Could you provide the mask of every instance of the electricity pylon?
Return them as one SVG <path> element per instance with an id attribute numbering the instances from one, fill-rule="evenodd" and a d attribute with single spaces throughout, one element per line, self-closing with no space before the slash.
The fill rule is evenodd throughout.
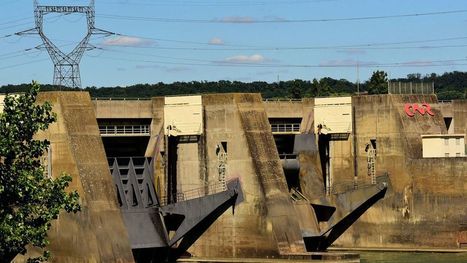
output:
<path id="1" fill-rule="evenodd" d="M 104 35 L 111 35 L 115 33 L 95 28 L 95 15 L 94 0 L 91 0 L 88 6 L 51 6 L 39 5 L 37 0 L 34 1 L 35 28 L 16 33 L 17 35 L 34 34 L 38 34 L 44 43 L 36 49 L 45 48 L 50 56 L 54 65 L 54 77 L 53 84 L 59 86 L 63 86 L 75 88 L 81 88 L 81 81 L 79 68 L 79 64 L 84 52 L 96 48 L 89 44 L 90 37 L 97 34 Z M 43 22 L 44 16 L 53 13 L 67 14 L 76 13 L 85 14 L 87 19 L 87 32 L 83 39 L 79 42 L 71 52 L 65 53 L 58 48 L 44 33 L 43 28 Z"/>

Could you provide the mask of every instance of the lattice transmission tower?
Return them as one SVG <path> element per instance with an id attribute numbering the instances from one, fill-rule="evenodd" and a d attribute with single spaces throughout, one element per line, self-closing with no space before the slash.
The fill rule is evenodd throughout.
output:
<path id="1" fill-rule="evenodd" d="M 95 27 L 95 1 L 91 0 L 88 6 L 63 6 L 39 5 L 37 0 L 34 1 L 35 28 L 16 33 L 17 35 L 38 34 L 44 43 L 36 48 L 38 49 L 45 48 L 50 56 L 54 65 L 54 77 L 53 84 L 55 85 L 76 88 L 81 88 L 81 82 L 79 64 L 84 53 L 84 52 L 96 48 L 88 43 L 92 35 L 100 34 L 101 35 L 110 35 L 115 34 Z M 77 13 L 86 15 L 87 21 L 87 32 L 83 39 L 79 42 L 71 52 L 67 53 L 62 51 L 44 34 L 43 25 L 44 16 L 52 13 L 67 14 Z"/>

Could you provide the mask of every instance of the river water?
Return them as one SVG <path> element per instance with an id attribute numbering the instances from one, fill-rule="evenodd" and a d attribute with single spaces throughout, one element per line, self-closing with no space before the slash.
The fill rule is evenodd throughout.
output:
<path id="1" fill-rule="evenodd" d="M 467 253 L 429 253 L 425 252 L 421 253 L 403 252 L 360 252 L 361 263 L 390 263 L 394 262 L 421 263 L 467 263 Z"/>

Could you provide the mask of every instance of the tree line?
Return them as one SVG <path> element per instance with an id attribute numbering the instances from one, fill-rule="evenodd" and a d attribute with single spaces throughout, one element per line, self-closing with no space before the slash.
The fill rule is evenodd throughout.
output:
<path id="1" fill-rule="evenodd" d="M 306 80 L 299 79 L 270 83 L 262 81 L 246 82 L 221 80 L 219 81 L 199 81 L 164 83 L 161 82 L 153 84 L 137 84 L 125 87 L 87 87 L 83 89 L 60 87 L 46 84 L 41 86 L 41 91 L 64 90 L 81 90 L 88 91 L 92 97 L 99 98 L 105 98 L 109 97 L 118 98 L 142 98 L 171 95 L 181 95 L 215 93 L 245 92 L 250 93 L 261 93 L 264 98 L 288 98 L 297 99 L 307 97 L 345 96 L 357 93 L 357 88 L 360 93 L 377 94 L 383 94 L 387 93 L 387 73 L 383 71 L 375 71 L 370 79 L 358 85 L 345 79 L 334 79 L 329 77 L 325 77 L 320 79 Z M 424 76 L 418 73 L 409 74 L 404 78 L 391 79 L 391 81 L 400 82 L 423 82 L 434 83 L 435 92 L 440 100 L 462 99 L 466 99 L 467 95 L 467 72 L 454 71 L 445 73 L 441 75 L 434 73 L 428 74 Z M 27 90 L 30 84 L 21 84 L 17 85 L 4 85 L 0 87 L 0 93 L 6 93 L 23 92 Z"/>

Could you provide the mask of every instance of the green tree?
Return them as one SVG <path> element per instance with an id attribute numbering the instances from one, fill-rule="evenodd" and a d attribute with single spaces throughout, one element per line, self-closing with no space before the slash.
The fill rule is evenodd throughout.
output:
<path id="1" fill-rule="evenodd" d="M 332 89 L 327 80 L 328 79 L 323 78 L 319 80 L 318 85 L 317 92 L 318 92 L 317 96 L 324 97 L 330 96 L 332 93 Z"/>
<path id="2" fill-rule="evenodd" d="M 373 72 L 373 73 L 370 79 L 367 83 L 367 89 L 369 94 L 384 94 L 388 92 L 388 81 L 387 74 L 386 72 L 377 70 L 378 71 Z"/>
<path id="3" fill-rule="evenodd" d="M 46 140 L 33 140 L 34 135 L 41 130 L 45 130 L 56 120 L 56 116 L 51 111 L 51 105 L 47 102 L 41 105 L 36 105 L 36 98 L 40 86 L 34 82 L 24 95 L 14 96 L 6 96 L 4 103 L 4 110 L 0 115 L 0 249 L 0 262 L 9 262 L 18 254 L 26 254 L 26 245 L 30 245 L 44 249 L 48 245 L 47 232 L 50 228 L 52 219 L 57 219 L 59 212 L 63 209 L 68 212 L 76 212 L 80 210 L 80 206 L 78 202 L 79 197 L 76 191 L 68 193 L 64 191 L 71 181 L 71 176 L 64 174 L 54 180 L 43 173 L 45 170 L 40 161 L 50 143 Z M 40 262 L 46 260 L 49 256 L 49 252 L 45 250 L 43 256 L 29 260 L 33 262 Z"/>
<path id="4" fill-rule="evenodd" d="M 303 96 L 302 95 L 304 89 L 304 85 L 302 80 L 296 79 L 292 81 L 291 80 L 290 86 L 289 97 L 293 99 L 299 99 Z"/>

